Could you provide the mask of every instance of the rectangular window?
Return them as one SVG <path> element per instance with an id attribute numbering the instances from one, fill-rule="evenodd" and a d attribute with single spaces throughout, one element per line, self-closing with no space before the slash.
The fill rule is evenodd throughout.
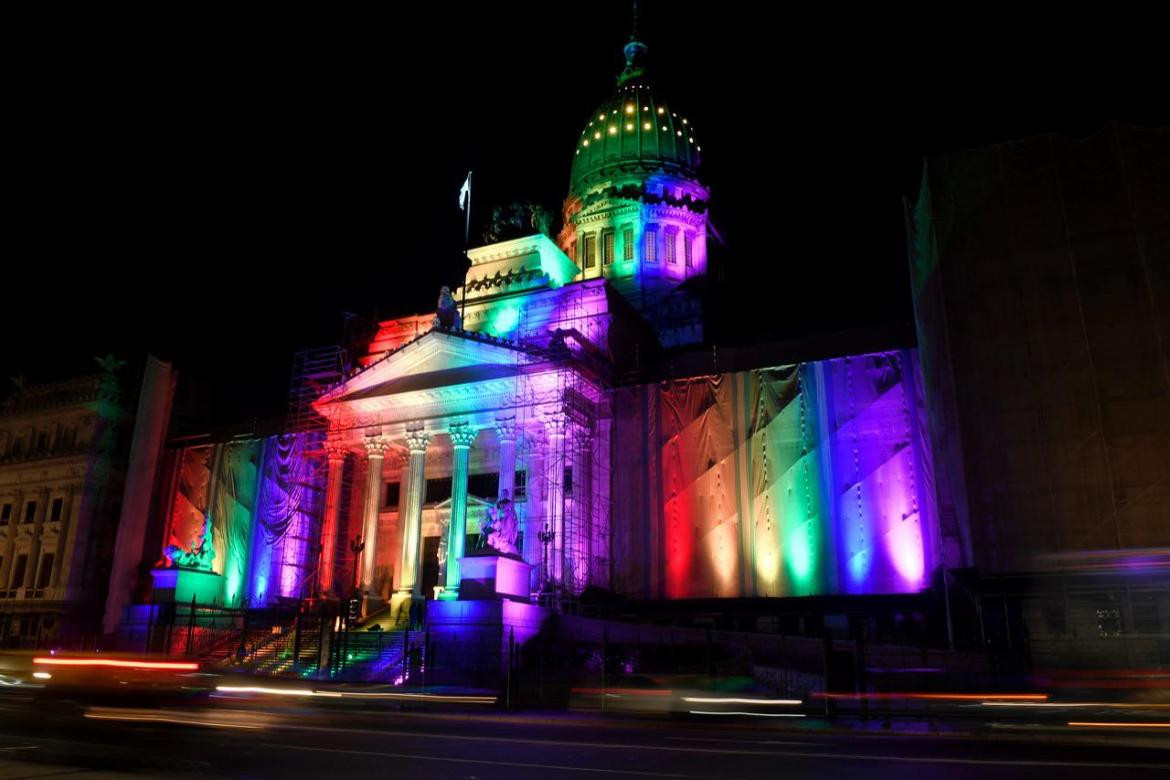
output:
<path id="1" fill-rule="evenodd" d="M 648 263 L 657 263 L 657 230 L 655 226 L 647 226 L 644 235 L 644 260 Z"/>
<path id="2" fill-rule="evenodd" d="M 27 566 L 27 554 L 21 554 L 16 559 L 14 563 L 13 570 L 11 574 L 9 588 L 12 589 L 22 588 Z"/>
<path id="3" fill-rule="evenodd" d="M 389 482 L 385 484 L 383 507 L 393 509 L 398 508 L 400 497 L 400 482 Z"/>
<path id="4" fill-rule="evenodd" d="M 48 552 L 42 556 L 40 568 L 37 577 L 37 582 L 36 587 L 40 589 L 48 588 L 54 561 L 54 554 Z"/>
<path id="5" fill-rule="evenodd" d="M 631 227 L 626 227 L 623 231 L 623 259 L 628 262 L 633 261 L 635 256 L 634 231 Z"/>
<path id="6" fill-rule="evenodd" d="M 667 227 L 664 234 L 666 263 L 671 264 L 677 264 L 677 245 L 678 229 L 674 227 Z"/>
<path id="7" fill-rule="evenodd" d="M 583 266 L 586 270 L 596 267 L 595 246 L 595 238 L 590 235 L 586 235 L 581 238 Z"/>
<path id="8" fill-rule="evenodd" d="M 425 503 L 436 503 L 444 501 L 451 497 L 452 487 L 452 478 L 449 476 L 444 477 L 430 478 L 426 480 L 425 495 Z"/>
<path id="9" fill-rule="evenodd" d="M 514 500 L 518 501 L 526 498 L 527 492 L 527 472 L 524 470 L 517 470 L 514 475 L 514 487 L 513 496 Z"/>
<path id="10" fill-rule="evenodd" d="M 615 235 L 613 231 L 607 231 L 603 233 L 603 264 L 608 265 L 613 263 L 615 256 Z"/>
<path id="11" fill-rule="evenodd" d="M 684 258 L 685 266 L 688 270 L 693 268 L 693 239 L 691 235 L 685 234 L 683 238 L 684 244 Z"/>
<path id="12" fill-rule="evenodd" d="M 62 518 L 63 504 L 63 498 L 55 498 L 52 503 L 51 507 L 50 516 L 50 521 L 58 521 Z"/>
<path id="13" fill-rule="evenodd" d="M 1099 636 L 1102 638 L 1120 637 L 1123 631 L 1120 610 L 1115 608 L 1096 609 L 1096 613 Z"/>
<path id="14" fill-rule="evenodd" d="M 35 501 L 27 503 L 26 510 L 23 522 L 26 524 L 34 522 L 36 513 L 37 506 Z"/>
<path id="15" fill-rule="evenodd" d="M 468 476 L 468 494 L 495 503 L 499 489 L 499 476 L 498 472 L 473 473 Z"/>
<path id="16" fill-rule="evenodd" d="M 13 506 L 13 504 L 4 504 L 0 510 L 0 525 L 8 525 L 11 519 Z"/>

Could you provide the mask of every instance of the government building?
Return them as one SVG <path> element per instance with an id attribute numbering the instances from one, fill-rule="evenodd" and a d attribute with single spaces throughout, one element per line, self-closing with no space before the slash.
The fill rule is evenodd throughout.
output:
<path id="1" fill-rule="evenodd" d="M 631 625 L 786 634 L 851 642 L 928 645 L 972 665 L 990 651 L 1029 657 L 1042 643 L 1049 663 L 1097 664 L 1125 641 L 1131 657 L 1161 662 L 1170 623 L 1163 568 L 1170 564 L 1170 421 L 1167 131 L 1114 125 L 1087 142 L 1041 138 L 929 160 L 919 196 L 907 208 L 917 342 L 876 334 L 858 350 L 810 343 L 722 351 L 707 341 L 708 209 L 714 196 L 704 182 L 702 121 L 653 85 L 645 45 L 633 37 L 613 94 L 583 118 L 579 136 L 566 140 L 569 185 L 557 231 L 535 210 L 516 209 L 491 243 L 472 249 L 463 285 L 440 291 L 435 311 L 387 319 L 365 341 L 297 354 L 288 416 L 279 431 L 166 438 L 174 378 L 164 363 L 143 387 L 153 401 L 138 415 L 126 467 L 91 507 L 88 467 L 49 463 L 91 443 L 105 412 L 100 388 L 77 392 L 77 410 L 47 418 L 27 390 L 0 417 L 3 594 L 25 615 L 30 599 L 67 600 L 82 556 L 109 556 L 94 635 L 125 649 L 231 656 L 272 673 L 278 656 L 295 671 L 336 670 L 341 646 L 370 650 L 370 636 L 427 632 L 422 654 L 453 655 L 471 628 L 490 643 L 489 664 L 552 629 L 581 642 L 619 635 Z M 39 620 L 7 631 L 63 642 L 75 635 Z M 378 680 L 392 662 L 371 650 L 364 677 Z M 823 685 L 836 649 L 826 643 Z M 31 470 L 31 451 L 51 459 Z M 399 678 L 409 677 L 404 640 Z"/>

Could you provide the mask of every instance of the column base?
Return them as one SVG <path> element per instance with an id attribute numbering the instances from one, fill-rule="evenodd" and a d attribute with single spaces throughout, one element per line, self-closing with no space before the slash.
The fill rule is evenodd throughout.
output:
<path id="1" fill-rule="evenodd" d="M 457 588 L 445 587 L 439 591 L 437 595 L 437 599 L 443 601 L 451 601 L 458 600 L 459 596 L 459 589 Z"/>
<path id="2" fill-rule="evenodd" d="M 375 594 L 365 593 L 362 597 L 362 615 L 363 621 L 382 609 L 385 603 L 381 597 Z"/>

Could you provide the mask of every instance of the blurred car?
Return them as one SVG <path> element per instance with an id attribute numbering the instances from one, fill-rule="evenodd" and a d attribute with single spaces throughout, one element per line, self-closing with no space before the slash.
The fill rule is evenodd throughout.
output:
<path id="1" fill-rule="evenodd" d="M 622 674 L 605 676 L 596 675 L 581 679 L 570 688 L 570 709 L 683 716 L 766 717 L 801 717 L 802 700 L 777 697 L 748 678 L 715 678 L 699 675 Z"/>

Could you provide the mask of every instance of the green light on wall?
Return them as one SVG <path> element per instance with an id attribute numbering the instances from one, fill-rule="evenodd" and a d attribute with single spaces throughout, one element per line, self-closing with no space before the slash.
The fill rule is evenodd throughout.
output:
<path id="1" fill-rule="evenodd" d="M 516 304 L 507 304 L 494 309 L 490 315 L 490 322 L 489 329 L 492 334 L 498 337 L 503 337 L 512 334 L 519 325 L 520 317 L 520 307 Z"/>

